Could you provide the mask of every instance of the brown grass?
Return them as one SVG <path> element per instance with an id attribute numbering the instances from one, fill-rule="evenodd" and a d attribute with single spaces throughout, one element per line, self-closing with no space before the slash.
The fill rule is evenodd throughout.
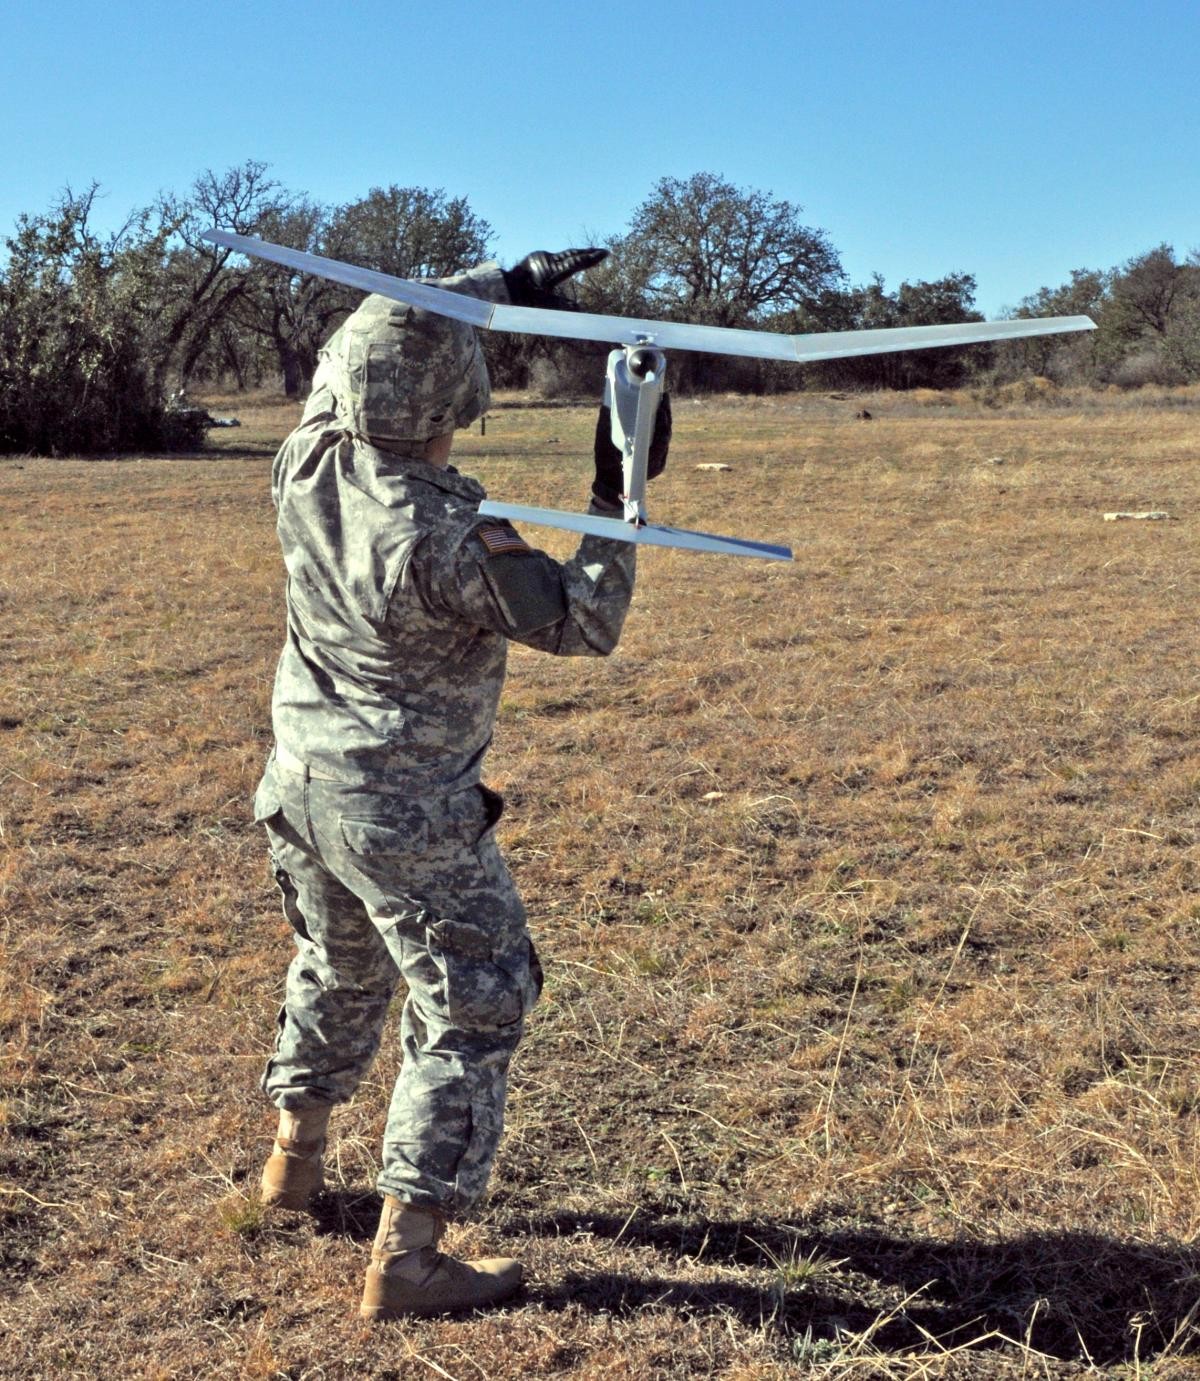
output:
<path id="1" fill-rule="evenodd" d="M 794 543 L 790 567 L 649 551 L 622 647 L 605 663 L 563 662 L 516 650 L 489 773 L 511 802 L 501 833 L 548 964 L 549 986 L 515 1070 L 508 1131 L 485 1215 L 455 1231 L 452 1246 L 516 1250 L 533 1277 L 523 1301 L 499 1315 L 367 1330 L 352 1316 L 376 1208 L 371 1188 L 395 1044 L 354 1103 L 335 1116 L 331 1190 L 317 1219 L 264 1222 L 253 1197 L 270 1121 L 256 1088 L 290 947 L 247 805 L 269 742 L 269 691 L 281 626 L 281 576 L 268 493 L 269 456 L 297 412 L 283 400 L 219 401 L 244 418 L 204 459 L 0 463 L 0 807 L 2 1376 L 61 1376 L 773 1378 L 1189 1375 L 1200 1294 L 1199 854 L 1196 515 L 1200 510 L 1195 398 L 1181 393 L 1154 402 L 894 398 L 812 398 L 679 402 L 672 468 L 652 489 L 653 510 L 674 522 Z M 590 410 L 501 409 L 457 453 L 497 496 L 571 506 L 587 491 Z M 1177 521 L 1105 525 L 1104 510 L 1156 508 Z"/>

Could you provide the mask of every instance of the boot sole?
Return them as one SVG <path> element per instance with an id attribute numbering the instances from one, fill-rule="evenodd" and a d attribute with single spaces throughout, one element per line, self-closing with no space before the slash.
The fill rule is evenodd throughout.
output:
<path id="1" fill-rule="evenodd" d="M 490 1298 L 483 1300 L 468 1300 L 455 1303 L 423 1302 L 416 1301 L 405 1305 L 374 1304 L 360 1303 L 359 1317 L 368 1322 L 384 1322 L 416 1317 L 428 1317 L 486 1310 L 509 1301 L 520 1292 L 524 1284 L 523 1272 L 514 1282 Z"/>
<path id="2" fill-rule="evenodd" d="M 486 1302 L 467 1302 L 458 1304 L 417 1306 L 398 1308 L 383 1306 L 360 1306 L 359 1315 L 362 1320 L 371 1323 L 380 1323 L 415 1318 L 431 1317 L 488 1310 L 511 1300 L 521 1290 L 520 1286 Z"/>
<path id="3" fill-rule="evenodd" d="M 263 1195 L 260 1201 L 264 1210 L 271 1210 L 275 1209 L 294 1212 L 306 1212 L 311 1208 L 313 1198 L 322 1191 L 315 1190 L 310 1193 L 300 1196 L 285 1193 L 271 1196 Z"/>

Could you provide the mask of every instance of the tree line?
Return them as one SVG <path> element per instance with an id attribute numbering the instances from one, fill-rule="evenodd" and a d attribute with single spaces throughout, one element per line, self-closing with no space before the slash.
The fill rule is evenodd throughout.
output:
<path id="1" fill-rule="evenodd" d="M 199 238 L 213 224 L 406 278 L 446 276 L 489 258 L 495 232 L 462 195 L 399 185 L 373 188 L 359 200 L 333 207 L 282 187 L 261 162 L 249 161 L 224 172 L 205 171 L 184 194 L 165 193 L 105 235 L 94 230 L 96 189 L 64 193 L 47 213 L 20 217 L 0 267 L 0 452 L 62 454 L 169 448 L 187 437 L 169 401 L 195 385 L 280 386 L 293 398 L 307 390 L 322 342 L 362 297 L 357 291 L 234 254 Z M 793 332 L 839 330 L 979 320 L 973 275 L 954 271 L 935 281 L 849 283 L 827 232 L 804 224 L 802 207 L 708 172 L 682 179 L 663 178 L 609 244 L 611 257 L 579 283 L 579 305 L 586 310 Z M 1039 373 L 1061 382 L 1104 384 L 1182 383 L 1200 378 L 1200 255 L 1181 258 L 1165 244 L 1110 270 L 1076 270 L 1066 284 L 1041 288 L 1018 304 L 1017 315 L 1090 314 L 1100 329 L 1086 336 L 877 356 L 805 367 L 677 352 L 671 365 L 675 389 L 764 392 L 797 388 L 943 388 Z M 544 395 L 592 393 L 605 347 L 489 332 L 484 340 L 495 387 L 537 388 Z"/>

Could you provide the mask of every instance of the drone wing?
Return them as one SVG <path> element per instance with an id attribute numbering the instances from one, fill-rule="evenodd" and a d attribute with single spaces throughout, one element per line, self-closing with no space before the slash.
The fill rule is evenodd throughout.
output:
<path id="1" fill-rule="evenodd" d="M 450 291 L 214 228 L 204 232 L 203 239 L 239 252 L 416 306 L 482 328 L 630 346 L 643 345 L 780 360 L 795 363 L 1095 329 L 1087 316 L 1044 318 L 793 335 L 490 303 Z M 481 513 L 611 537 L 616 540 L 778 560 L 792 558 L 787 547 L 643 523 L 488 501 L 480 504 Z"/>
<path id="2" fill-rule="evenodd" d="M 484 500 L 478 505 L 480 514 L 606 537 L 615 540 L 649 545 L 673 547 L 709 553 L 754 557 L 775 560 L 792 560 L 790 547 L 649 523 L 633 524 L 621 518 L 609 518 L 592 514 L 578 514 L 552 509 Z"/>
<path id="3" fill-rule="evenodd" d="M 291 268 L 414 305 L 482 328 L 625 345 L 651 343 L 658 347 L 789 361 L 795 363 L 1095 329 L 1094 324 L 1086 315 L 790 335 L 770 332 L 496 304 L 454 293 L 441 288 L 358 267 L 239 234 L 211 229 L 202 236 L 211 242 Z"/>

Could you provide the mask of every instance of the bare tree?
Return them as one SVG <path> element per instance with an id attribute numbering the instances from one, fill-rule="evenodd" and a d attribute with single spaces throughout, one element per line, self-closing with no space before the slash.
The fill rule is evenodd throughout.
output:
<path id="1" fill-rule="evenodd" d="M 232 311 L 234 321 L 274 357 L 288 397 L 299 396 L 311 378 L 320 346 L 335 322 L 362 294 L 350 292 L 323 278 L 303 274 L 255 259 L 236 272 L 242 287 Z M 296 249 L 320 252 L 328 216 L 325 208 L 305 198 L 292 197 L 287 204 L 263 214 L 258 227 L 264 239 Z"/>
<path id="2" fill-rule="evenodd" d="M 620 248 L 625 270 L 656 313 L 724 326 L 744 326 L 760 320 L 763 314 L 804 307 L 843 278 L 839 260 L 825 233 L 800 222 L 801 208 L 761 190 L 739 188 L 712 173 L 698 173 L 686 180 L 664 178 L 633 215 L 630 231 Z"/>
<path id="3" fill-rule="evenodd" d="M 1161 337 L 1167 336 L 1173 308 L 1188 276 L 1188 267 L 1177 262 L 1173 248 L 1164 244 L 1131 259 L 1113 274 L 1110 292 L 1111 308 L 1132 336 L 1146 329 Z"/>
<path id="4" fill-rule="evenodd" d="M 438 277 L 469 267 L 486 257 L 491 228 L 471 211 L 466 198 L 448 198 L 443 191 L 401 187 L 375 188 L 363 199 L 332 209 L 304 196 L 285 194 L 272 184 L 271 195 L 254 206 L 254 230 L 270 241 L 405 277 Z M 223 356 L 214 353 L 213 342 L 219 342 L 226 355 L 252 339 L 275 361 L 288 396 L 297 396 L 311 379 L 320 346 L 333 329 L 363 299 L 360 291 L 256 260 L 234 270 L 222 268 L 224 287 L 200 344 L 212 362 L 220 362 Z M 243 357 L 234 372 L 241 377 L 255 371 Z"/>
<path id="5" fill-rule="evenodd" d="M 471 267 L 487 258 L 493 231 L 486 221 L 475 215 L 465 197 L 449 198 L 442 189 L 392 186 L 374 188 L 361 200 L 343 205 L 330 215 L 323 239 L 325 253 L 374 270 L 408 278 L 442 277 Z"/>
<path id="6" fill-rule="evenodd" d="M 208 343 L 248 288 L 246 276 L 227 269 L 232 251 L 200 239 L 201 232 L 214 225 L 246 234 L 259 232 L 266 217 L 284 213 L 294 198 L 268 175 L 265 163 L 251 160 L 221 173 L 206 171 L 198 177 L 187 195 L 161 194 L 154 210 L 172 237 L 163 261 L 160 290 L 147 306 L 148 327 L 154 334 L 154 379 L 162 390 L 173 369 L 181 389 L 185 385 Z"/>

